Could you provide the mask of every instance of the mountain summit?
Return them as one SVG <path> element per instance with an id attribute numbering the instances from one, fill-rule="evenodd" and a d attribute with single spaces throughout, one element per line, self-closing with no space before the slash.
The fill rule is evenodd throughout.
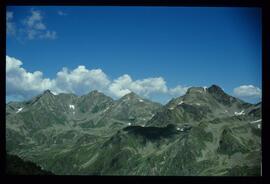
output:
<path id="1" fill-rule="evenodd" d="M 156 175 L 199 176 L 217 176 L 260 175 L 261 151 L 261 104 L 249 104 L 227 94 L 216 84 L 209 87 L 192 87 L 188 89 L 186 94 L 173 99 L 165 105 L 159 104 L 143 98 L 132 92 L 117 100 L 111 98 L 95 90 L 83 96 L 77 96 L 73 94 L 62 94 L 54 95 L 48 90 L 29 101 L 6 104 L 6 144 L 7 153 L 15 155 L 35 163 L 43 169 L 61 175 L 73 174 L 80 175 Z"/>

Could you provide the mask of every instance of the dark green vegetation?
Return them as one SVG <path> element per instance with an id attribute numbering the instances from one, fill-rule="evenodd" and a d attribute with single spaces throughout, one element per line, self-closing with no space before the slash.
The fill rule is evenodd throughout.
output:
<path id="1" fill-rule="evenodd" d="M 6 170 L 6 174 L 11 175 L 54 175 L 51 172 L 42 170 L 41 167 L 38 166 L 32 162 L 23 160 L 17 156 L 15 155 L 11 155 L 7 154 L 6 157 L 6 163 L 7 167 Z"/>
<path id="2" fill-rule="evenodd" d="M 49 90 L 27 102 L 11 102 L 6 105 L 6 148 L 8 153 L 17 155 L 24 159 L 29 160 L 55 174 L 94 175 L 169 175 L 192 176 L 238 176 L 260 175 L 261 153 L 261 104 L 249 104 L 224 93 L 220 87 L 214 85 L 209 88 L 191 87 L 184 96 L 172 99 L 168 104 L 163 106 L 140 97 L 134 93 L 128 94 L 118 100 L 114 100 L 97 91 L 93 91 L 86 95 L 78 97 L 73 94 L 64 94 L 54 95 Z"/>

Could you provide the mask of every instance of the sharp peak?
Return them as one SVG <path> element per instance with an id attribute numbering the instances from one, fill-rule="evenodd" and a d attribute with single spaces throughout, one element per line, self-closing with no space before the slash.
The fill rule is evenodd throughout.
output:
<path id="1" fill-rule="evenodd" d="M 125 99 L 124 98 L 132 97 L 136 97 L 141 98 L 139 95 L 131 91 L 132 92 L 130 92 L 120 98 L 123 99 L 121 98 Z"/>
<path id="2" fill-rule="evenodd" d="M 43 94 L 53 94 L 51 90 L 47 89 L 48 90 L 44 90 Z"/>
<path id="3" fill-rule="evenodd" d="M 212 88 L 217 88 L 221 89 L 221 87 L 215 84 L 213 84 L 209 87 Z"/>
<path id="4" fill-rule="evenodd" d="M 208 88 L 209 92 L 218 92 L 216 91 L 220 92 L 223 92 L 224 94 L 224 92 L 222 88 L 215 84 L 212 85 Z"/>

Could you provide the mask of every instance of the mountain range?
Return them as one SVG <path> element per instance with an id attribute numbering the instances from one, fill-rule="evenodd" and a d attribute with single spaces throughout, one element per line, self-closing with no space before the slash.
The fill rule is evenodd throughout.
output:
<path id="1" fill-rule="evenodd" d="M 82 96 L 61 93 L 56 95 L 48 90 L 28 101 L 22 102 L 9 102 L 6 106 L 6 150 L 8 154 L 16 155 L 25 160 L 30 161 L 38 165 L 44 170 L 49 171 L 57 175 L 122 175 L 189 176 L 254 176 L 261 174 L 261 103 L 255 104 L 248 103 L 227 94 L 218 85 L 213 85 L 208 88 L 204 87 L 192 87 L 188 89 L 185 95 L 172 99 L 164 105 L 145 99 L 132 92 L 117 100 L 111 98 L 96 90 Z"/>

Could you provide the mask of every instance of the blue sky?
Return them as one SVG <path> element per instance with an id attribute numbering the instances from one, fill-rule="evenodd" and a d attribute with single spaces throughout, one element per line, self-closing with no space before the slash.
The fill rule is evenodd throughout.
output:
<path id="1" fill-rule="evenodd" d="M 58 92 L 70 91 L 75 93 L 82 94 L 96 86 L 100 91 L 117 98 L 131 90 L 136 92 L 145 97 L 164 103 L 173 96 L 181 96 L 188 86 L 209 86 L 213 84 L 219 85 L 228 93 L 253 103 L 260 101 L 262 52 L 261 43 L 261 10 L 257 8 L 187 7 L 117 7 L 43 6 L 35 7 L 22 6 L 18 7 L 8 7 L 9 17 L 7 21 L 7 48 L 6 55 L 23 63 L 16 70 L 23 68 L 26 72 L 33 73 L 39 70 L 43 75 L 35 83 L 43 83 L 45 78 L 52 80 L 60 78 L 57 74 L 65 66 L 69 72 L 64 72 L 69 81 L 76 81 L 73 71 L 81 65 L 85 66 L 84 72 L 88 72 L 87 76 L 94 81 L 95 85 L 85 83 L 86 78 L 65 89 L 58 87 L 64 84 L 60 80 L 56 80 Z M 25 87 L 32 80 L 22 81 L 23 86 L 14 86 L 15 82 L 11 83 L 14 74 L 6 74 L 11 78 L 7 85 L 7 97 L 12 100 L 29 98 L 39 93 L 38 87 L 27 91 Z M 105 79 L 93 79 L 93 73 L 95 69 L 99 69 L 106 75 Z M 107 83 L 102 87 L 98 82 Z M 129 81 L 132 85 L 126 84 L 125 80 Z M 82 91 L 73 88 L 83 85 L 79 87 Z M 14 65 L 14 61 L 10 58 L 10 62 Z M 155 84 L 152 88 L 147 84 Z M 35 32 L 34 36 L 29 34 Z"/>

